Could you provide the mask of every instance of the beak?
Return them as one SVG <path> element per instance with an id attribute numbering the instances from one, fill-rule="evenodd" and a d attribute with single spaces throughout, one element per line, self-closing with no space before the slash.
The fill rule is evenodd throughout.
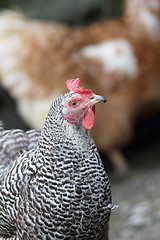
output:
<path id="1" fill-rule="evenodd" d="M 89 98 L 90 99 L 89 103 L 94 106 L 95 104 L 101 102 L 105 102 L 103 103 L 107 102 L 107 99 L 100 95 L 94 95 Z"/>

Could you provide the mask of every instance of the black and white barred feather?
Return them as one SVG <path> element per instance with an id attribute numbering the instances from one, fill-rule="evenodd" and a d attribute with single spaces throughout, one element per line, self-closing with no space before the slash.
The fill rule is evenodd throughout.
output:
<path id="1" fill-rule="evenodd" d="M 95 145 L 87 130 L 79 123 L 73 124 L 67 121 L 62 115 L 63 102 L 75 95 L 74 93 L 68 93 L 56 99 L 53 103 L 48 114 L 44 127 L 41 133 L 37 145 L 37 140 L 38 136 L 37 132 L 24 132 L 20 130 L 13 130 L 6 132 L 2 130 L 1 150 L 4 155 L 5 162 L 5 154 L 10 168 L 3 173 L 0 179 L 0 240 L 4 239 L 17 240 L 61 240 L 98 240 L 107 239 L 108 231 L 108 224 L 111 210 L 114 208 L 111 203 L 111 194 L 109 180 L 101 161 L 99 154 Z M 7 148 L 4 147 L 6 139 L 8 139 Z M 24 149 L 27 150 L 20 155 L 19 151 Z"/>
<path id="2" fill-rule="evenodd" d="M 38 140 L 40 133 L 40 132 L 35 130 L 31 130 L 26 132 L 22 130 L 18 129 L 4 130 L 2 122 L 0 122 L 0 174 L 1 174 L 7 170 L 11 165 L 21 154 L 23 152 L 36 148 L 36 147 L 38 144 Z"/>

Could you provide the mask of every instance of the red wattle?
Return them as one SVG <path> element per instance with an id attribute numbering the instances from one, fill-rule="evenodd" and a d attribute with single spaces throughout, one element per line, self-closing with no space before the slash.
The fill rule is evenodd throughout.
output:
<path id="1" fill-rule="evenodd" d="M 95 118 L 95 107 L 91 108 L 89 108 L 85 116 L 84 117 L 83 122 L 82 122 L 84 127 L 87 129 L 91 129 L 93 127 Z"/>

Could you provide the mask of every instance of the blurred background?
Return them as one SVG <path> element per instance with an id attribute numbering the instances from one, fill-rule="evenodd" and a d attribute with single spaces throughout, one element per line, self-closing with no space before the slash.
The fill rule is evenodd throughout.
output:
<path id="1" fill-rule="evenodd" d="M 103 19 L 109 18 L 121 15 L 122 9 L 122 0 L 81 0 L 83 1 L 75 0 L 47 0 L 48 1 L 42 0 L 39 1 L 35 0 L 29 0 L 31 1 L 24 0 L 23 2 L 19 0 L 0 0 L 0 9 L 8 8 L 18 10 L 25 12 L 28 16 L 40 19 L 53 20 L 55 21 L 68 23 L 72 25 L 81 25 L 86 24 Z"/>
<path id="2" fill-rule="evenodd" d="M 29 0 L 31 1 L 23 0 L 25 1 L 17 0 L 0 0 L 0 9 L 1 11 L 9 9 L 24 13 L 26 15 L 32 18 L 44 20 L 55 21 L 68 24 L 72 26 L 81 26 L 89 24 L 104 19 L 108 19 L 112 17 L 121 16 L 122 6 L 123 0 L 46 0 Z M 17 113 L 16 107 L 14 101 L 14 99 L 10 97 L 6 91 L 0 87 L 0 105 L 1 103 L 0 118 L 4 121 L 6 129 L 13 128 L 21 128 L 26 130 L 30 127 L 23 122 Z M 12 118 L 9 116 L 12 115 Z"/>
<path id="3" fill-rule="evenodd" d="M 110 240 L 156 240 L 160 238 L 159 228 L 160 220 L 160 164 L 160 110 L 157 110 L 157 103 L 156 106 L 151 105 L 151 111 L 145 115 L 137 118 L 134 124 L 134 137 L 121 147 L 121 151 L 129 167 L 126 174 L 120 176 L 115 173 L 113 164 L 109 161 L 109 157 L 101 151 L 103 161 L 111 180 L 114 204 L 118 204 L 119 208 L 113 213 L 110 225 Z M 67 24 L 72 27 L 76 27 L 89 26 L 90 24 L 121 17 L 123 10 L 123 0 L 29 0 L 0 0 L 0 10 L 9 9 L 24 13 L 27 17 L 48 21 L 54 21 Z M 4 123 L 5 129 L 16 128 L 20 128 L 27 130 L 33 127 L 21 117 L 17 109 L 16 98 L 11 94 L 7 87 L 0 86 L 0 118 Z M 0 51 L 4 51 L 0 41 Z M 0 23 L 0 32 L 1 30 L 1 21 Z M 3 58 L 0 59 L 3 63 Z M 111 95 L 112 98 L 112 90 Z"/>

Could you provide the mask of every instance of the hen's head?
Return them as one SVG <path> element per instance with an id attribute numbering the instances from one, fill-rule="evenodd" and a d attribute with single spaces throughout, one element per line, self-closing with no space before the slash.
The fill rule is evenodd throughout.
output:
<path id="1" fill-rule="evenodd" d="M 84 88 L 80 88 L 80 79 L 76 79 L 68 80 L 66 84 L 71 93 L 64 95 L 65 97 L 63 101 L 62 102 L 63 107 L 62 108 L 62 112 L 63 116 L 68 122 L 73 123 L 78 123 L 82 122 L 83 126 L 87 129 L 91 129 L 92 128 L 94 124 L 95 114 L 95 104 L 99 102 L 106 102 L 105 98 L 99 95 L 95 95 L 91 90 L 85 90 Z"/>

